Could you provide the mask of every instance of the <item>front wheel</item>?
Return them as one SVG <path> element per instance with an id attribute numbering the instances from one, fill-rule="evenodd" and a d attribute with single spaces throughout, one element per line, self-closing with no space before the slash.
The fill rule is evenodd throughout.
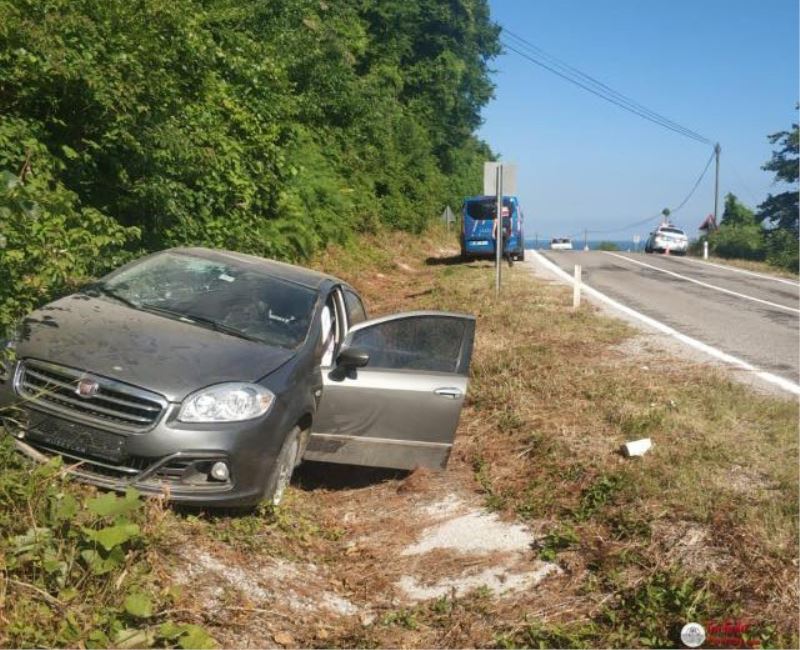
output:
<path id="1" fill-rule="evenodd" d="M 295 427 L 288 434 L 277 457 L 267 480 L 263 496 L 264 500 L 271 505 L 275 506 L 279 505 L 291 480 L 294 469 L 297 463 L 300 447 L 300 436 L 301 432 L 299 427 Z"/>

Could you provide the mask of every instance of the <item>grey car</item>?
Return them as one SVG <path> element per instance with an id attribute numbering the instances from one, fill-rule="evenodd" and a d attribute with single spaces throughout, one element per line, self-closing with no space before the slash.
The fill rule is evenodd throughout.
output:
<path id="1" fill-rule="evenodd" d="M 369 320 L 357 291 L 341 280 L 300 267 L 226 251 L 186 248 L 163 251 L 128 264 L 78 292 L 55 301 L 30 314 L 6 348 L 12 352 L 0 366 L 0 417 L 19 450 L 38 461 L 61 455 L 74 477 L 116 491 L 132 486 L 144 492 L 165 494 L 173 501 L 208 506 L 249 506 L 265 499 L 277 503 L 301 459 L 393 468 L 443 468 L 447 463 L 466 390 L 476 320 L 470 315 L 427 311 L 410 312 Z"/>

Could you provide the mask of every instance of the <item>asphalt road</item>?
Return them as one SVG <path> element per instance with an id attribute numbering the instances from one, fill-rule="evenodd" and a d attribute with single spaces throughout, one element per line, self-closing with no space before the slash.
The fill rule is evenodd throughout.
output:
<path id="1" fill-rule="evenodd" d="M 800 382 L 800 284 L 792 280 L 760 277 L 682 257 L 631 253 L 608 253 L 596 251 L 570 251 L 566 252 L 538 251 L 571 275 L 575 264 L 581 264 L 584 283 L 625 305 L 638 311 L 706 344 L 747 361 L 761 370 L 767 371 L 796 383 Z"/>

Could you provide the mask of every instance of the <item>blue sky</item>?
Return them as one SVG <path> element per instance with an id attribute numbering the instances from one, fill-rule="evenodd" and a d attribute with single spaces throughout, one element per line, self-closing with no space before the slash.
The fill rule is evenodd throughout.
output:
<path id="1" fill-rule="evenodd" d="M 766 134 L 786 129 L 798 118 L 794 107 L 798 99 L 798 0 L 490 0 L 494 20 L 548 52 L 657 112 L 721 144 L 720 201 L 729 190 L 749 206 L 756 206 L 771 191 L 786 189 L 772 184 L 772 175 L 759 169 L 773 151 Z M 676 206 L 686 197 L 712 152 L 710 147 L 670 132 L 598 98 L 509 52 L 493 62 L 496 98 L 484 109 L 480 134 L 505 161 L 518 164 L 518 193 L 526 214 L 526 236 L 552 237 L 590 230 L 613 230 Z M 674 222 L 692 232 L 713 208 L 713 163 L 699 188 L 683 209 L 673 215 Z M 637 232 L 646 235 L 647 226 L 589 237 L 593 239 L 627 239 Z"/>

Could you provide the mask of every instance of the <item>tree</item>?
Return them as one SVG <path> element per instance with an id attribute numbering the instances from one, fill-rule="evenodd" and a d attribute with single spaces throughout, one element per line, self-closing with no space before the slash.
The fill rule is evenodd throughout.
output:
<path id="1" fill-rule="evenodd" d="M 289 260 L 306 257 L 320 247 L 381 224 L 418 232 L 448 204 L 454 205 L 480 187 L 483 161 L 492 158 L 491 150 L 475 134 L 481 110 L 493 94 L 489 63 L 500 52 L 499 27 L 491 21 L 488 0 L 154 0 L 141 2 L 126 0 L 0 0 L 0 243 L 0 326 L 79 281 L 115 266 L 122 258 L 175 245 L 205 245 Z M 35 249 L 31 232 L 42 240 Z"/>
<path id="2" fill-rule="evenodd" d="M 757 223 L 754 211 L 742 204 L 733 193 L 728 193 L 725 198 L 724 212 L 722 216 L 721 223 L 728 226 L 747 225 L 752 225 Z"/>
<path id="3" fill-rule="evenodd" d="M 771 143 L 780 145 L 779 149 L 773 152 L 771 160 L 764 164 L 762 169 L 775 172 L 775 181 L 793 185 L 791 189 L 776 195 L 770 194 L 766 200 L 759 206 L 759 218 L 765 220 L 775 227 L 792 231 L 796 236 L 798 232 L 798 200 L 800 196 L 798 185 L 800 151 L 798 131 L 798 124 L 793 124 L 791 131 L 782 131 L 768 136 Z"/>

